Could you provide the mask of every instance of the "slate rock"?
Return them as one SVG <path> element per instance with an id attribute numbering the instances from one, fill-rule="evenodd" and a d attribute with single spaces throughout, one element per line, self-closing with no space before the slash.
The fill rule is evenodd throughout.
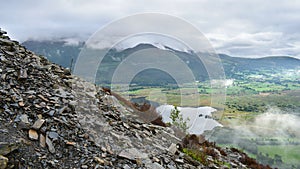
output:
<path id="1" fill-rule="evenodd" d="M 81 168 L 84 169 L 88 169 L 88 166 L 86 165 L 82 165 Z"/>
<path id="2" fill-rule="evenodd" d="M 45 146 L 46 148 L 46 137 L 42 134 L 41 133 L 39 138 L 40 144 L 40 146 L 44 148 Z"/>
<path id="3" fill-rule="evenodd" d="M 20 107 L 24 107 L 25 105 L 23 101 L 21 101 L 18 103 Z"/>
<path id="4" fill-rule="evenodd" d="M 27 70 L 25 69 L 20 69 L 18 72 L 18 78 L 19 80 L 23 80 L 28 78 Z"/>
<path id="5" fill-rule="evenodd" d="M 46 138 L 46 145 L 48 146 L 48 150 L 53 154 L 55 153 L 55 149 L 51 140 L 47 137 Z"/>
<path id="6" fill-rule="evenodd" d="M 183 165 L 184 161 L 183 159 L 176 158 L 178 159 L 175 159 L 175 162 L 180 163 L 182 163 Z"/>
<path id="7" fill-rule="evenodd" d="M 48 133 L 48 137 L 52 139 L 57 139 L 59 136 L 57 132 L 51 131 Z"/>
<path id="8" fill-rule="evenodd" d="M 104 165 L 105 164 L 105 160 L 102 159 L 98 157 L 94 157 L 94 160 L 99 164 Z"/>
<path id="9" fill-rule="evenodd" d="M 168 152 L 172 155 L 174 155 L 176 153 L 177 149 L 177 145 L 173 143 L 172 143 L 168 149 Z"/>
<path id="10" fill-rule="evenodd" d="M 5 169 L 7 166 L 8 160 L 9 159 L 5 157 L 1 155 L 0 155 L 0 169 Z"/>
<path id="11" fill-rule="evenodd" d="M 154 162 L 156 163 L 147 163 L 145 167 L 151 169 L 164 169 L 164 167 L 158 163 Z"/>
<path id="12" fill-rule="evenodd" d="M 29 124 L 28 117 L 28 115 L 26 114 L 22 114 L 21 116 L 17 117 L 15 121 L 19 121 L 19 120 L 24 123 L 27 124 Z"/>
<path id="13" fill-rule="evenodd" d="M 46 121 L 43 119 L 39 119 L 37 120 L 36 120 L 32 127 L 33 129 L 38 130 L 39 130 L 44 123 Z"/>
<path id="14" fill-rule="evenodd" d="M 36 130 L 31 129 L 28 131 L 29 137 L 31 140 L 38 140 L 38 134 Z"/>
<path id="15" fill-rule="evenodd" d="M 135 148 L 128 148 L 130 149 L 125 149 L 121 151 L 118 155 L 120 157 L 122 157 L 130 160 L 134 160 L 139 158 L 140 159 L 145 159 L 149 156 L 146 154 L 141 152 Z"/>
<path id="16" fill-rule="evenodd" d="M 0 155 L 6 155 L 19 148 L 20 144 L 18 143 L 1 142 L 0 142 Z"/>

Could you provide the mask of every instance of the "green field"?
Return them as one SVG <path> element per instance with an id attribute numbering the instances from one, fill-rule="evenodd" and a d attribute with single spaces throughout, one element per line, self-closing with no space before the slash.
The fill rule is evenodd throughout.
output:
<path id="1" fill-rule="evenodd" d="M 270 157 L 274 158 L 275 154 L 282 156 L 282 159 L 284 163 L 289 164 L 295 164 L 299 165 L 300 161 L 300 145 L 278 145 L 274 146 L 268 145 L 264 145 L 262 146 L 258 146 L 258 150 L 264 154 L 268 154 Z"/>
<path id="2" fill-rule="evenodd" d="M 266 92 L 259 94 L 252 94 L 254 93 L 242 94 L 236 95 L 233 91 L 237 92 L 243 90 L 248 90 L 240 86 L 232 86 L 227 89 L 227 93 L 225 105 L 219 104 L 212 105 L 211 94 L 204 94 L 200 92 L 192 94 L 181 94 L 181 91 L 179 89 L 166 87 L 132 87 L 129 91 L 121 93 L 124 95 L 129 95 L 134 98 L 137 97 L 146 97 L 146 99 L 157 102 L 161 104 L 168 104 L 175 105 L 196 107 L 197 106 L 211 106 L 220 109 L 225 108 L 222 114 L 222 119 L 226 123 L 230 122 L 227 120 L 230 119 L 250 120 L 257 115 L 266 111 L 270 107 L 274 106 L 286 111 L 293 110 L 300 110 L 300 88 L 297 88 L 297 90 L 281 90 L 278 92 L 273 93 L 264 91 Z M 192 88 L 184 88 L 181 90 L 187 91 L 192 90 Z M 212 90 L 205 90 L 206 93 Z M 198 91 L 204 90 L 199 88 Z M 222 97 L 220 94 L 220 98 Z"/>

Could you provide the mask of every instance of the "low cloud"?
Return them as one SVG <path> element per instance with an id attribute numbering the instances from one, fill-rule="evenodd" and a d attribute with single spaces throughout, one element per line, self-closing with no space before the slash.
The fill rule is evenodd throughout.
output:
<path id="1" fill-rule="evenodd" d="M 299 52 L 300 52 L 299 42 L 293 37 L 285 35 L 281 32 L 260 32 L 258 33 L 252 33 L 254 34 L 246 33 L 242 33 L 232 37 L 225 36 L 221 34 L 207 34 L 208 37 L 214 45 L 216 49 L 219 53 L 222 53 L 238 57 L 251 57 L 274 56 L 290 56 L 300 58 Z"/>
<path id="2" fill-rule="evenodd" d="M 151 1 L 135 1 L 131 0 L 127 1 L 115 0 L 110 1 L 92 0 L 87 2 L 83 0 L 71 1 L 67 0 L 55 1 L 50 0 L 40 1 L 29 0 L 25 1 L 11 0 L 1 4 L 0 17 L 1 22 L 0 27 L 8 31 L 12 38 L 21 41 L 29 39 L 48 39 L 79 36 L 85 40 L 100 28 L 114 20 L 133 14 L 147 12 L 154 12 L 170 14 L 185 19 L 194 25 L 210 39 L 212 44 L 219 53 L 226 53 L 234 56 L 249 57 L 259 57 L 273 55 L 288 55 L 300 58 L 299 53 L 299 47 L 300 36 L 299 29 L 300 25 L 299 21 L 300 17 L 300 1 L 282 1 L 278 0 L 270 1 L 249 0 L 243 1 L 228 0 L 222 1 L 201 1 L 191 0 L 183 1 L 177 0 L 173 1 L 169 0 L 165 1 L 155 0 Z"/>
<path id="3" fill-rule="evenodd" d="M 249 153 L 256 154 L 257 160 L 265 164 L 276 165 L 272 167 L 280 167 L 274 162 L 275 156 L 261 151 L 260 147 L 268 146 L 266 147 L 274 146 L 275 149 L 277 145 L 281 147 L 289 145 L 294 146 L 300 145 L 300 127 L 299 123 L 300 119 L 299 113 L 293 112 L 289 112 L 283 111 L 275 107 L 270 107 L 266 112 L 257 116 L 253 119 L 246 122 L 240 121 L 230 125 L 230 127 L 216 128 L 212 133 L 207 133 L 207 137 L 210 141 L 214 141 L 219 144 L 232 145 Z M 281 152 L 276 151 L 277 157 L 287 158 L 290 153 L 291 149 L 287 149 Z M 293 161 L 294 164 L 299 165 L 299 159 L 294 156 L 289 156 L 289 161 Z M 281 166 L 282 168 L 286 168 L 292 164 L 285 163 L 285 167 Z"/>
<path id="4" fill-rule="evenodd" d="M 241 125 L 234 126 L 233 128 L 235 128 L 246 133 L 250 133 L 248 134 L 255 137 L 272 137 L 287 138 L 296 137 L 300 139 L 300 124 L 299 126 L 300 117 L 294 114 L 296 113 L 292 112 L 286 112 L 279 109 L 275 107 L 270 107 L 266 112 L 256 117 L 250 122 L 245 123 Z"/>

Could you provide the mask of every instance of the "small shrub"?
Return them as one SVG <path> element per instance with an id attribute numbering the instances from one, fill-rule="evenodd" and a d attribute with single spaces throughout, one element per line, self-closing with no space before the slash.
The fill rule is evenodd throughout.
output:
<path id="1" fill-rule="evenodd" d="M 175 108 L 171 111 L 170 115 L 171 121 L 172 119 L 172 124 L 180 129 L 184 132 L 186 133 L 187 129 L 188 129 L 187 122 L 188 121 L 190 120 L 188 119 L 185 121 L 183 118 L 182 114 L 180 114 L 180 112 L 177 107 L 176 105 Z"/>
<path id="2" fill-rule="evenodd" d="M 184 147 L 183 152 L 191 157 L 195 160 L 199 161 L 200 162 L 204 165 L 208 165 L 207 156 L 205 153 L 195 149 L 191 149 L 185 148 Z"/>

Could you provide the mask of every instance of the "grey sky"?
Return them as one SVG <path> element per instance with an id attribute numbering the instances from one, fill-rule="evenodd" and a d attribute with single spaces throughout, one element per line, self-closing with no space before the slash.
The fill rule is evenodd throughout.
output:
<path id="1" fill-rule="evenodd" d="M 257 57 L 273 55 L 288 55 L 300 58 L 300 0 L 270 0 L 266 1 L 256 0 L 180 0 L 110 0 L 108 1 L 100 0 L 14 0 L 5 1 L 2 0 L 0 10 L 0 27 L 6 30 L 12 38 L 22 41 L 30 38 L 39 39 L 65 37 L 79 37 L 85 39 L 91 35 L 100 28 L 112 21 L 128 15 L 145 12 L 156 12 L 170 14 L 184 19 L 196 26 L 211 42 L 218 53 L 224 53 L 236 56 Z"/>

